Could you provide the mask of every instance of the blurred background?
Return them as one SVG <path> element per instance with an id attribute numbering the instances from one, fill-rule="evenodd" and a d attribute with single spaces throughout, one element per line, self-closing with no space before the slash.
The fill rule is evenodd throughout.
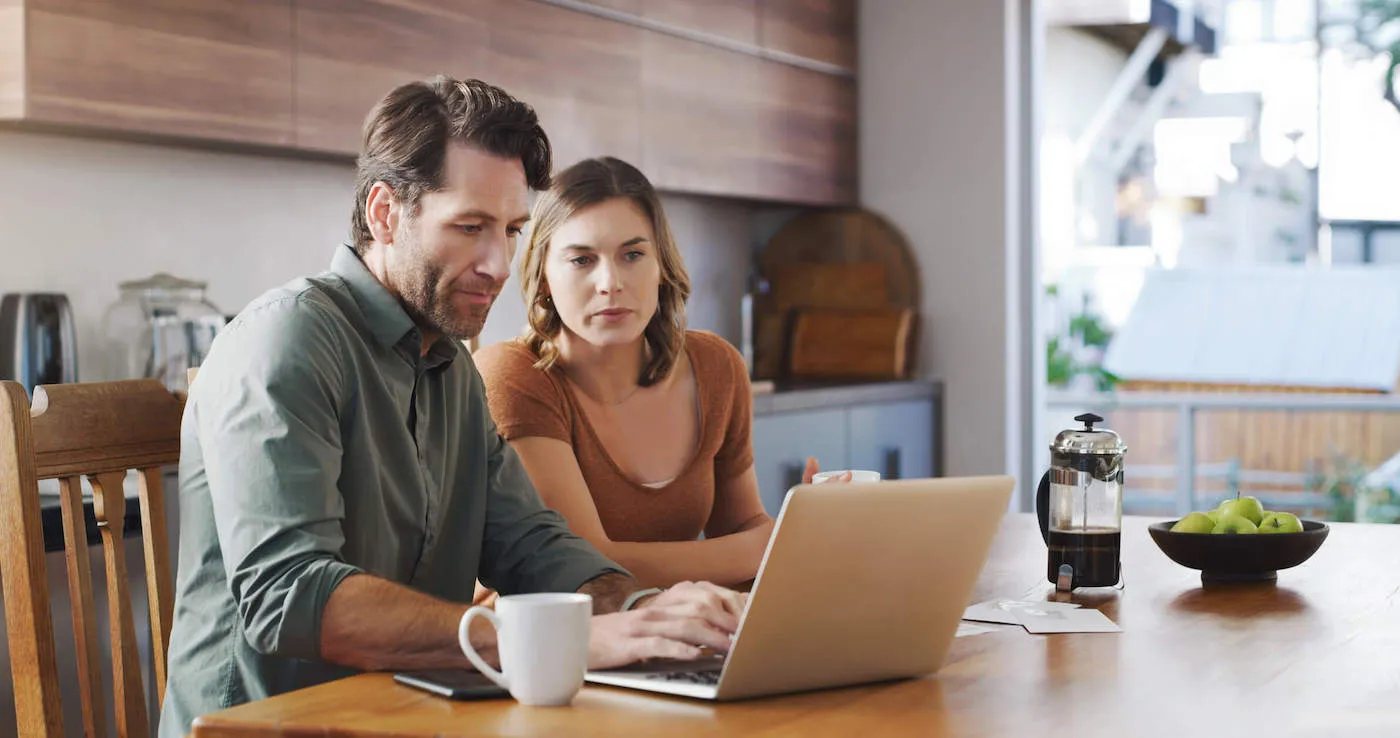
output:
<path id="1" fill-rule="evenodd" d="M 754 388 L 754 456 L 765 506 L 774 514 L 809 454 L 829 469 L 874 469 L 887 478 L 1009 473 L 1019 481 L 1014 508 L 1028 511 L 1055 435 L 1092 409 L 1127 442 L 1125 512 L 1165 516 L 1205 507 L 1236 493 L 1258 495 L 1266 507 L 1328 520 L 1400 521 L 1400 91 L 1400 0 L 141 0 L 0 0 L 0 376 L 34 384 L 154 376 L 178 391 L 227 321 L 264 290 L 323 268 L 348 233 L 361 120 L 392 86 L 440 73 L 494 82 L 537 108 L 561 168 L 588 156 L 614 155 L 638 165 L 658 187 L 694 285 L 689 325 L 724 336 L 746 355 Z M 55 622 L 65 631 L 69 615 L 56 490 L 42 489 Z M 512 277 L 477 344 L 511 339 L 525 322 L 518 280 Z M 72 648 L 59 638 L 67 688 L 77 689 Z M 0 726 L 10 723 L 6 689 L 0 689 Z"/>
<path id="2" fill-rule="evenodd" d="M 1400 47 L 1400 4 L 1386 0 L 1228 0 L 1208 4 L 1046 2 L 1040 185 L 1041 295 L 1048 387 L 1042 436 L 1088 405 L 1098 405 L 1131 446 L 1132 471 L 1124 506 L 1140 512 L 1167 514 L 1202 507 L 1241 490 L 1275 505 L 1330 519 L 1395 522 L 1400 444 L 1400 251 L 1400 203 L 1394 196 L 1400 139 L 1394 72 Z"/>
<path id="3" fill-rule="evenodd" d="M 0 284 L 0 372 L 27 383 L 156 376 L 177 390 L 229 317 L 269 286 L 322 269 L 347 232 L 360 120 L 391 86 L 440 72 L 494 81 L 538 109 L 561 166 L 606 153 L 637 163 L 660 189 L 695 285 L 690 324 L 728 338 L 749 358 L 756 394 L 755 442 L 766 499 L 775 506 L 803 456 L 900 475 L 1010 473 L 1020 480 L 1019 508 L 1047 463 L 1047 443 L 1082 410 L 1098 409 L 1129 443 L 1129 511 L 1169 514 L 1245 489 L 1276 507 L 1337 519 L 1395 520 L 1400 424 L 1400 202 L 1392 185 L 1400 162 L 1400 102 L 1394 72 L 1400 41 L 1400 3 L 1387 0 L 1013 0 L 957 3 L 875 0 L 4 0 L 0 5 L 0 213 L 6 225 Z M 520 333 L 524 312 L 513 278 L 478 343 L 506 340 Z"/>

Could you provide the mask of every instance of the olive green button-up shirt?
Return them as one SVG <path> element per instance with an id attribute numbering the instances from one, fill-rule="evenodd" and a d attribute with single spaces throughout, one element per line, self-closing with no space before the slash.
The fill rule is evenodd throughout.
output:
<path id="1" fill-rule="evenodd" d="M 504 594 L 539 591 L 572 591 L 601 574 L 624 571 L 569 531 L 563 518 L 543 505 L 514 453 L 498 434 L 487 409 L 482 380 L 466 351 L 454 340 L 441 340 L 421 356 L 421 335 L 398 301 L 373 277 L 350 248 L 340 246 L 327 272 L 277 288 L 253 302 L 219 335 L 192 388 L 184 415 L 181 462 L 179 567 L 161 736 L 183 736 L 199 714 L 349 675 L 352 671 L 318 660 L 322 611 L 333 589 L 350 574 L 368 573 L 453 602 L 470 603 L 476 579 Z"/>

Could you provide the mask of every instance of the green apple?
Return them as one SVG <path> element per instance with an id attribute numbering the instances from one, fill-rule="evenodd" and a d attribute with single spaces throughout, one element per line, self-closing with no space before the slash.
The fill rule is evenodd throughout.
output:
<path id="1" fill-rule="evenodd" d="M 1220 520 L 1211 532 L 1215 534 L 1253 534 L 1258 532 L 1258 527 L 1254 522 L 1240 515 L 1230 513 L 1226 513 L 1221 516 Z"/>
<path id="2" fill-rule="evenodd" d="M 1303 527 L 1296 515 L 1284 512 L 1267 513 L 1258 527 L 1259 533 L 1295 533 L 1303 531 Z"/>
<path id="3" fill-rule="evenodd" d="M 1224 500 L 1219 507 L 1223 515 L 1235 514 L 1250 520 L 1256 526 L 1262 521 L 1264 512 L 1261 504 L 1257 498 L 1250 496 Z"/>
<path id="4" fill-rule="evenodd" d="M 1223 514 L 1221 510 L 1215 508 L 1215 510 L 1206 511 L 1205 515 L 1212 521 L 1212 526 L 1217 523 L 1218 523 L 1221 516 Z"/>
<path id="5" fill-rule="evenodd" d="M 1199 512 L 1192 512 L 1181 519 L 1170 528 L 1171 532 L 1197 533 L 1211 533 L 1217 524 L 1207 514 Z"/>

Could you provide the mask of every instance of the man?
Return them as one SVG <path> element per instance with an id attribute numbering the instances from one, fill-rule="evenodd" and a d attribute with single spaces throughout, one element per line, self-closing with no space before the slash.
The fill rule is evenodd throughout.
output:
<path id="1" fill-rule="evenodd" d="M 693 658 L 705 647 L 725 651 L 743 606 L 742 595 L 708 584 L 685 584 L 644 598 L 629 575 L 569 531 L 561 517 L 543 506 L 511 449 L 495 432 L 478 374 L 459 341 L 477 334 L 508 275 L 516 237 L 528 218 L 528 190 L 547 187 L 551 162 L 550 146 L 531 109 L 492 85 L 442 78 L 395 88 L 372 110 L 364 130 L 350 245 L 337 249 L 328 272 L 277 288 L 251 303 L 218 338 L 190 393 L 182 438 L 180 565 L 161 736 L 184 736 L 195 716 L 365 670 L 467 666 L 455 635 L 477 579 L 504 594 L 534 591 L 580 591 L 595 598 L 589 664 L 600 669 L 650 657 Z M 496 634 L 478 620 L 470 638 L 480 652 L 493 659 Z"/>

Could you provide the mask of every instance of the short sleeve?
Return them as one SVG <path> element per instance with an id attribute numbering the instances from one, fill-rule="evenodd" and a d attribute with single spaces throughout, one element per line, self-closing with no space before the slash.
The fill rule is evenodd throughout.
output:
<path id="1" fill-rule="evenodd" d="M 529 437 L 544 437 L 572 443 L 570 410 L 562 390 L 547 373 L 534 367 L 536 358 L 530 350 L 515 340 L 491 345 L 475 352 L 472 357 L 483 379 L 489 408 L 500 435 L 508 441 Z"/>
<path id="2" fill-rule="evenodd" d="M 728 404 L 717 416 L 726 420 L 722 426 L 724 435 L 715 458 L 715 482 L 727 482 L 748 471 L 754 464 L 752 445 L 752 417 L 753 409 L 752 394 L 747 367 L 740 353 L 725 340 L 713 334 L 701 332 L 691 332 L 690 339 L 703 348 L 708 366 L 702 370 L 713 373 L 709 376 L 717 386 L 726 388 L 725 392 L 718 392 L 713 396 Z"/>

